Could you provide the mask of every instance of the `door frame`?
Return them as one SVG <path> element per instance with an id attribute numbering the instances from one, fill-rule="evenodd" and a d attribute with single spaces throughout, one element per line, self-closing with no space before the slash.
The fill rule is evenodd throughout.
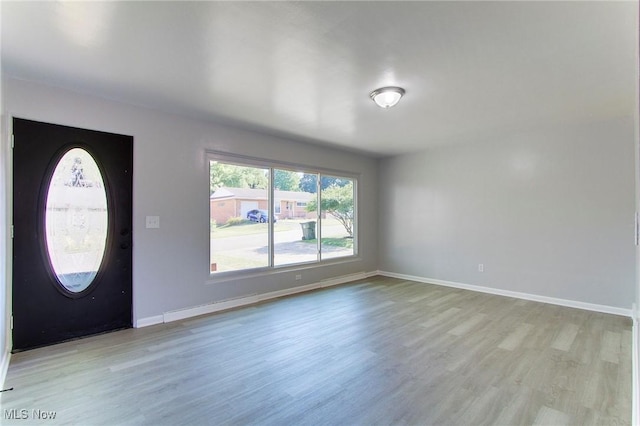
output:
<path id="1" fill-rule="evenodd" d="M 4 340 L 1 344 L 2 352 L 0 356 L 0 388 L 3 388 L 11 357 L 11 349 L 13 344 L 12 337 L 11 313 L 13 308 L 12 303 L 12 285 L 13 273 L 12 269 L 13 249 L 12 233 L 13 215 L 13 152 L 12 145 L 13 123 L 14 114 L 7 112 L 1 116 L 0 125 L 0 171 L 4 180 L 4 194 L 0 199 L 0 239 L 0 267 L 4 267 L 4 274 L 0 279 L 0 326 L 4 334 Z"/>
<path id="2" fill-rule="evenodd" d="M 3 260 L 5 268 L 5 286 L 2 322 L 4 328 L 5 336 L 4 347 L 6 363 L 2 367 L 7 369 L 2 371 L 2 380 L 3 384 L 8 368 L 11 354 L 11 349 L 13 345 L 12 332 L 13 288 L 12 284 L 13 278 L 13 237 L 12 233 L 13 223 L 13 138 L 13 124 L 14 114 L 7 113 L 3 116 L 2 125 L 3 147 L 5 155 L 4 158 L 4 168 L 6 203 L 4 207 L 5 229 L 5 238 L 3 242 L 5 257 Z"/>

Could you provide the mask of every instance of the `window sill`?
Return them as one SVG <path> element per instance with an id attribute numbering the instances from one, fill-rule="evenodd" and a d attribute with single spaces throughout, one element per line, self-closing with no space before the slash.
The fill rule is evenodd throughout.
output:
<path id="1" fill-rule="evenodd" d="M 362 258 L 357 255 L 336 259 L 329 259 L 324 261 L 309 263 L 304 263 L 274 267 L 259 268 L 248 270 L 210 273 L 207 281 L 205 281 L 205 286 L 214 285 L 230 281 L 234 281 L 288 273 L 316 269 L 336 265 L 362 262 Z"/>

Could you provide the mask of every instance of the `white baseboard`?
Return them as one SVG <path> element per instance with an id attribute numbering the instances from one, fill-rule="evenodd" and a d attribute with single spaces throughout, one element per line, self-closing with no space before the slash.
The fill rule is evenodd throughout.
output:
<path id="1" fill-rule="evenodd" d="M 136 328 L 140 328 L 154 325 L 163 323 L 163 315 L 155 315 L 157 316 L 148 317 L 139 319 L 135 321 L 134 327 Z"/>
<path id="2" fill-rule="evenodd" d="M 182 320 L 193 317 L 250 305 L 268 300 L 322 288 L 333 286 L 370 277 L 378 274 L 377 271 L 366 273 L 364 272 L 337 277 L 306 285 L 260 294 L 252 294 L 237 298 L 225 300 L 189 308 L 166 312 L 164 314 L 150 317 L 142 318 L 136 321 L 136 328 Z"/>
<path id="3" fill-rule="evenodd" d="M 7 374 L 10 362 L 11 354 L 12 353 L 8 351 L 3 354 L 2 359 L 0 362 L 0 389 L 3 389 Z M 0 398 L 2 394 L 3 393 L 0 393 Z"/>
<path id="4" fill-rule="evenodd" d="M 137 328 L 184 319 L 206 314 L 253 304 L 263 301 L 341 284 L 378 275 L 407 280 L 468 290 L 563 306 L 598 312 L 625 316 L 635 318 L 633 310 L 610 306 L 550 297 L 461 283 L 384 271 L 371 271 L 352 274 L 320 281 L 316 283 L 260 294 L 253 294 L 189 308 L 166 312 L 164 314 L 138 319 L 135 326 Z"/>
<path id="5" fill-rule="evenodd" d="M 259 301 L 256 295 L 250 295 L 241 298 L 226 300 L 204 305 L 173 311 L 165 312 L 163 315 L 163 322 L 166 323 L 180 320 L 230 309 L 253 304 Z"/>
<path id="6" fill-rule="evenodd" d="M 592 311 L 631 317 L 633 314 L 631 309 L 627 309 L 564 299 L 556 298 L 525 293 L 467 284 L 409 275 L 383 271 L 378 271 L 379 275 L 413 281 L 462 289 L 485 293 L 539 302 Z"/>

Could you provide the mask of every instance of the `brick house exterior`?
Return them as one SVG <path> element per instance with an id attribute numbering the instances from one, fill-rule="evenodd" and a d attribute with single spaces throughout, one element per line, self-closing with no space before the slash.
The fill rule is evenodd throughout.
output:
<path id="1" fill-rule="evenodd" d="M 268 210 L 268 193 L 267 189 L 234 188 L 222 187 L 215 191 L 210 198 L 210 218 L 218 224 L 225 224 L 230 218 L 239 217 L 246 219 L 246 214 L 249 210 L 256 209 Z M 313 219 L 317 217 L 316 212 L 306 212 L 306 204 L 317 196 L 308 192 L 284 191 L 274 190 L 274 208 L 276 217 L 280 220 L 285 219 Z"/>

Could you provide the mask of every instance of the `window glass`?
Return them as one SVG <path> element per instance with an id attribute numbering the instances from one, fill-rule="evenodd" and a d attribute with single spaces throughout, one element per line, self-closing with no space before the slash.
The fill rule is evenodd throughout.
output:
<path id="1" fill-rule="evenodd" d="M 235 159 L 231 156 L 212 154 L 210 164 L 210 272 L 214 273 L 310 263 L 330 259 L 356 255 L 356 227 L 355 218 L 356 180 L 351 177 L 325 175 L 321 173 L 291 168 L 275 167 L 264 161 L 256 159 Z"/>
<path id="2" fill-rule="evenodd" d="M 46 201 L 45 219 L 46 233 L 46 245 L 51 265 L 60 283 L 66 290 L 75 293 L 85 290 L 93 281 L 97 274 L 105 252 L 108 228 L 107 199 L 102 175 L 96 162 L 86 149 L 73 148 L 62 157 L 56 166 L 49 185 Z"/>
<path id="3" fill-rule="evenodd" d="M 353 180 L 345 177 L 323 176 L 321 180 L 320 204 L 321 210 L 321 258 L 326 259 L 354 255 L 355 251 L 354 246 L 355 192 Z"/>
<path id="4" fill-rule="evenodd" d="M 210 272 L 235 271 L 269 266 L 269 223 L 270 216 L 268 212 L 269 200 L 269 169 L 231 164 L 215 161 L 211 161 L 210 169 Z"/>
<path id="5" fill-rule="evenodd" d="M 274 266 L 318 261 L 318 247 L 315 234 L 317 219 L 317 210 L 307 210 L 306 204 L 317 197 L 316 185 L 311 183 L 305 184 L 306 180 L 301 179 L 308 174 L 280 169 L 274 169 L 274 204 L 280 208 L 277 221 L 274 225 Z"/>

